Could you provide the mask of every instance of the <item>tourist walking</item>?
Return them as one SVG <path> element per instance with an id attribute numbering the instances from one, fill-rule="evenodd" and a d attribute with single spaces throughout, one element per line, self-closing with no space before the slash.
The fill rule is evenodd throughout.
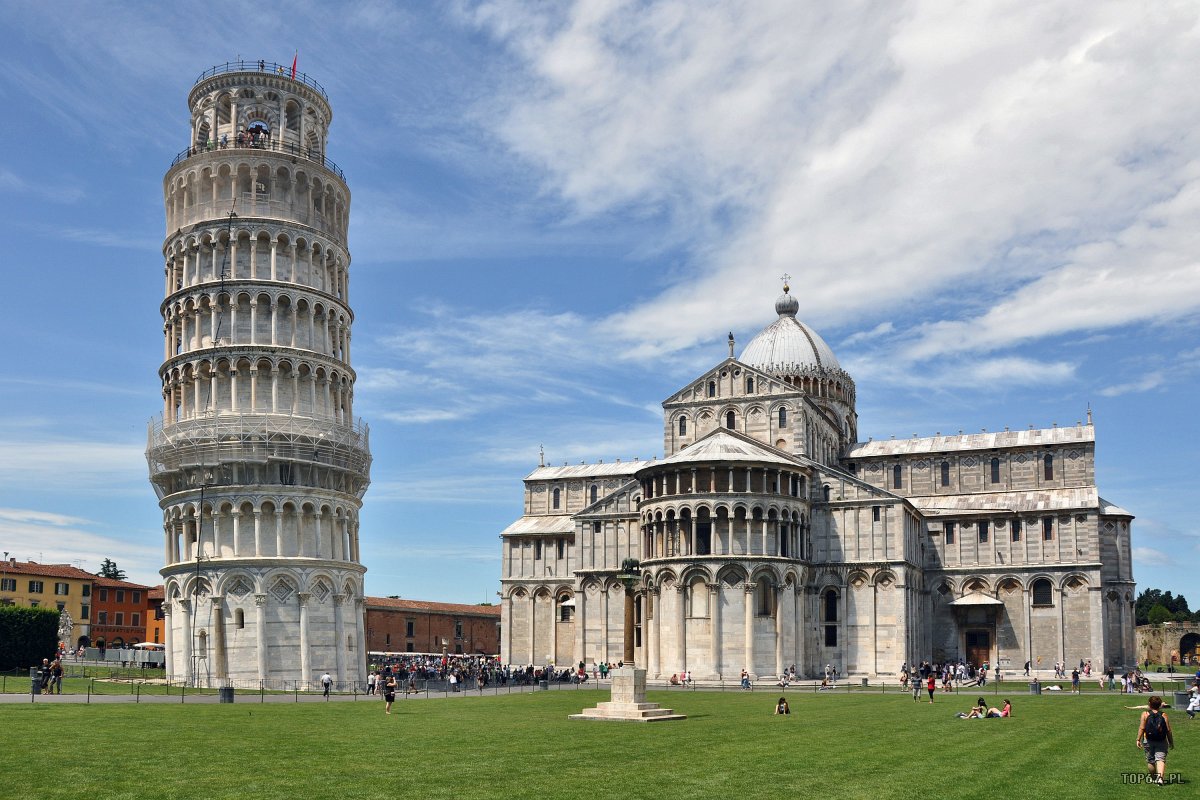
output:
<path id="1" fill-rule="evenodd" d="M 56 658 L 51 667 L 51 681 L 50 685 L 53 692 L 61 695 L 62 691 L 62 683 L 64 670 L 60 659 Z"/>
<path id="2" fill-rule="evenodd" d="M 1078 694 L 1080 691 L 1080 673 L 1078 669 L 1073 669 L 1071 674 L 1072 688 L 1072 693 Z"/>
<path id="3" fill-rule="evenodd" d="M 936 690 L 936 678 L 933 672 L 930 673 L 927 679 L 927 687 L 929 698 L 930 705 L 934 702 L 933 698 Z"/>
<path id="4" fill-rule="evenodd" d="M 327 698 L 329 697 L 332 684 L 332 676 L 327 672 L 322 675 L 320 680 L 323 687 L 323 696 Z"/>
<path id="5" fill-rule="evenodd" d="M 1162 710 L 1162 698 L 1155 695 L 1150 697 L 1148 702 L 1149 710 L 1142 713 L 1135 743 L 1145 751 L 1150 779 L 1162 786 L 1166 767 L 1167 750 L 1174 747 L 1173 736 L 1167 716 Z"/>
<path id="6" fill-rule="evenodd" d="M 376 693 L 376 688 L 378 677 L 376 672 L 372 671 L 369 675 L 367 681 L 367 695 L 373 695 Z"/>
<path id="7" fill-rule="evenodd" d="M 394 702 L 397 682 L 394 674 L 388 674 L 384 683 L 383 689 L 383 693 L 385 701 L 385 714 L 390 715 L 393 702 Z"/>

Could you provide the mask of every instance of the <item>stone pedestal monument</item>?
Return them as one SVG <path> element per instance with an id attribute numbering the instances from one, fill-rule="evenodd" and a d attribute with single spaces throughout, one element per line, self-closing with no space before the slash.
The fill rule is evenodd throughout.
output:
<path id="1" fill-rule="evenodd" d="M 686 719 L 686 715 L 675 714 L 672 709 L 661 708 L 658 704 L 646 702 L 646 670 L 634 667 L 634 651 L 633 632 L 634 628 L 633 585 L 638 579 L 638 562 L 633 559 L 627 559 L 622 565 L 622 574 L 618 576 L 625 586 L 625 605 L 623 666 L 612 672 L 611 700 L 574 715 L 569 715 L 569 719 L 578 720 L 625 721 L 648 722 Z"/>

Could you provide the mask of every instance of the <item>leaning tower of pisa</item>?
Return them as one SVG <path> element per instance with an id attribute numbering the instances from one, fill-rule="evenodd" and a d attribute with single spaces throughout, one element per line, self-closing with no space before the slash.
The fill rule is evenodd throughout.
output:
<path id="1" fill-rule="evenodd" d="M 363 568 L 359 559 L 359 510 L 370 479 L 367 425 L 354 417 L 347 233 L 351 197 L 343 173 L 325 154 L 332 109 L 322 86 L 288 66 L 256 61 L 228 63 L 202 73 L 189 93 L 190 131 L 188 147 L 173 161 L 164 178 L 166 224 L 163 316 L 162 417 L 150 423 L 147 456 L 164 523 L 164 604 L 168 676 L 199 686 L 312 686 L 325 671 L 341 683 L 365 679 Z"/>

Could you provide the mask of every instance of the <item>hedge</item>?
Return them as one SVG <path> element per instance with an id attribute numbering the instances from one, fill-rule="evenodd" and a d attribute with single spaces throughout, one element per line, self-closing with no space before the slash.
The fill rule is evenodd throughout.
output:
<path id="1" fill-rule="evenodd" d="M 59 612 L 53 609 L 15 606 L 0 606 L 0 670 L 22 669 L 40 665 L 42 659 L 49 657 L 57 651 Z"/>

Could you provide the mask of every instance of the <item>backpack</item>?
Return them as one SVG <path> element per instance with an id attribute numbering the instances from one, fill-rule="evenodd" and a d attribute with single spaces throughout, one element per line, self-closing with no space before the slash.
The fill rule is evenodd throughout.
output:
<path id="1" fill-rule="evenodd" d="M 1159 741 L 1166 739 L 1167 733 L 1167 724 L 1161 712 L 1150 712 L 1147 717 L 1144 727 L 1144 734 L 1146 740 Z"/>

